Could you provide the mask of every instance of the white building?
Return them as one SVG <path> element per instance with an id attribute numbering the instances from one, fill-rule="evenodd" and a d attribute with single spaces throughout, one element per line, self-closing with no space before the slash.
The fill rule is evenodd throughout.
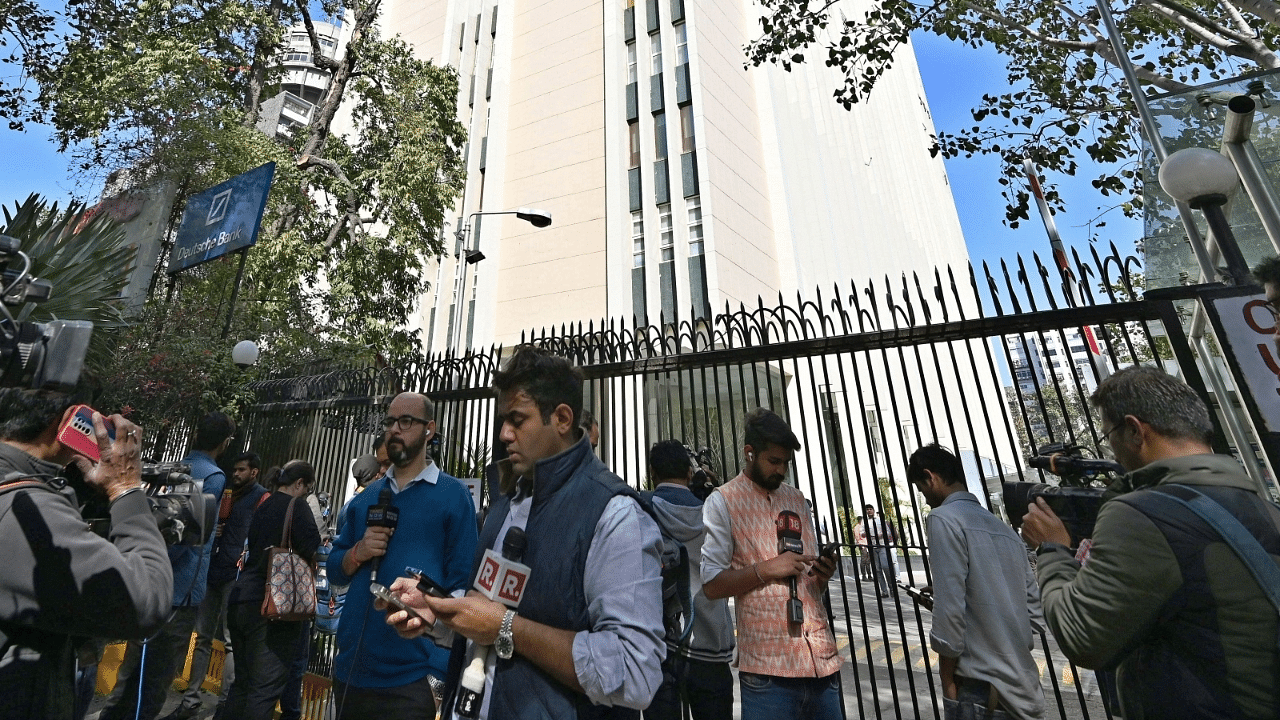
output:
<path id="1" fill-rule="evenodd" d="M 512 217 L 477 217 L 469 241 L 486 259 L 470 267 L 451 256 L 441 259 L 417 316 L 428 351 L 452 347 L 450 321 L 460 316 L 460 344 L 465 347 L 511 342 L 531 328 L 615 318 L 699 317 L 717 308 L 800 291 L 809 297 L 817 286 L 967 261 L 967 254 L 942 162 L 927 153 L 932 124 L 915 61 L 907 48 L 868 102 L 845 112 L 830 96 L 840 80 L 819 62 L 797 66 L 791 74 L 776 68 L 744 70 L 743 46 L 758 27 L 756 6 L 742 0 L 715 0 L 697 4 L 674 0 L 529 3 L 506 0 L 389 0 L 382 21 L 385 34 L 399 34 L 424 58 L 456 67 L 461 77 L 460 116 L 470 132 L 467 188 L 450 233 L 462 226 L 470 213 L 531 207 L 551 211 L 553 226 L 538 230 Z M 454 313 L 455 298 L 466 295 L 462 313 Z"/>
<path id="2" fill-rule="evenodd" d="M 1022 394 L 1035 393 L 1039 389 L 1055 386 L 1052 378 L 1056 377 L 1060 387 L 1075 392 L 1081 392 L 1086 397 L 1096 389 L 1097 384 L 1087 340 L 1078 329 L 1066 329 L 1039 333 L 1005 336 L 1005 344 L 1011 359 L 1015 382 Z"/>
<path id="3" fill-rule="evenodd" d="M 274 137 L 290 136 L 305 129 L 315 114 L 316 108 L 328 87 L 332 72 L 318 67 L 313 62 L 311 42 L 304 26 L 299 25 L 290 29 L 285 39 L 285 46 L 278 58 L 284 71 L 280 81 L 280 93 L 262 103 L 257 127 L 263 132 Z M 329 58 L 340 59 L 345 52 L 352 22 L 348 12 L 348 22 L 337 25 L 318 21 L 313 23 L 322 54 Z"/>

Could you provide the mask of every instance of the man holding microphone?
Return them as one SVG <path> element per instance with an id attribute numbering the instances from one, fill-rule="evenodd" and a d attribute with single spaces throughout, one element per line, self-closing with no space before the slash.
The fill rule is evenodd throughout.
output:
<path id="1" fill-rule="evenodd" d="M 399 579 L 391 590 L 429 622 L 435 619 L 469 639 L 466 658 L 455 657 L 451 670 L 470 663 L 480 646 L 493 645 L 484 661 L 486 679 L 477 717 L 499 719 L 638 718 L 662 682 L 660 666 L 664 654 L 658 527 L 636 502 L 636 493 L 597 459 L 578 421 L 582 408 L 582 374 L 563 359 L 523 346 L 495 376 L 502 439 L 507 449 L 480 541 L 480 548 L 499 551 L 512 528 L 524 529 L 527 540 L 521 559 L 529 570 L 517 611 L 473 591 L 463 598 L 441 599 L 423 596 L 412 580 Z M 386 617 L 406 637 L 422 633 L 425 624 L 399 610 Z M 455 711 L 446 698 L 445 718 Z"/>

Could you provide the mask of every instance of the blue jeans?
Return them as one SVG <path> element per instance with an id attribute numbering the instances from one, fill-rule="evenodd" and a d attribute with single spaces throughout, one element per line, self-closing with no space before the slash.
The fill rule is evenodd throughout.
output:
<path id="1" fill-rule="evenodd" d="M 808 720 L 836 720 L 842 717 L 839 672 L 823 678 L 791 678 L 739 672 L 742 714 L 741 720 L 781 720 L 787 718 L 804 718 Z"/>

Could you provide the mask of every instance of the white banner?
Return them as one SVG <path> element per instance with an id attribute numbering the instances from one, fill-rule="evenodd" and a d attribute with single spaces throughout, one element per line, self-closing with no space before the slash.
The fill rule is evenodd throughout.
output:
<path id="1" fill-rule="evenodd" d="M 1237 361 L 1247 386 L 1246 390 L 1252 394 L 1265 425 L 1261 430 L 1280 433 L 1280 358 L 1277 358 L 1274 338 L 1277 323 L 1265 305 L 1265 298 L 1262 294 L 1217 299 L 1211 302 L 1221 319 L 1227 342 Z"/>

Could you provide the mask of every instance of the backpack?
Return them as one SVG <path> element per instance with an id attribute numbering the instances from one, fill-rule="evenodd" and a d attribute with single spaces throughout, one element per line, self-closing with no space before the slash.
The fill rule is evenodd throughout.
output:
<path id="1" fill-rule="evenodd" d="M 661 532 L 660 563 L 662 580 L 663 618 L 666 639 L 685 648 L 691 637 L 695 612 L 689 578 L 690 567 L 688 551 L 684 544 L 672 536 L 653 509 L 653 491 L 638 492 L 640 505 L 654 520 Z"/>
<path id="2" fill-rule="evenodd" d="M 347 590 L 346 586 L 334 587 L 327 578 L 327 560 L 332 549 L 332 541 L 326 541 L 316 552 L 317 571 L 316 576 L 316 597 L 317 605 L 314 625 L 317 631 L 331 635 L 336 633 Z"/>

